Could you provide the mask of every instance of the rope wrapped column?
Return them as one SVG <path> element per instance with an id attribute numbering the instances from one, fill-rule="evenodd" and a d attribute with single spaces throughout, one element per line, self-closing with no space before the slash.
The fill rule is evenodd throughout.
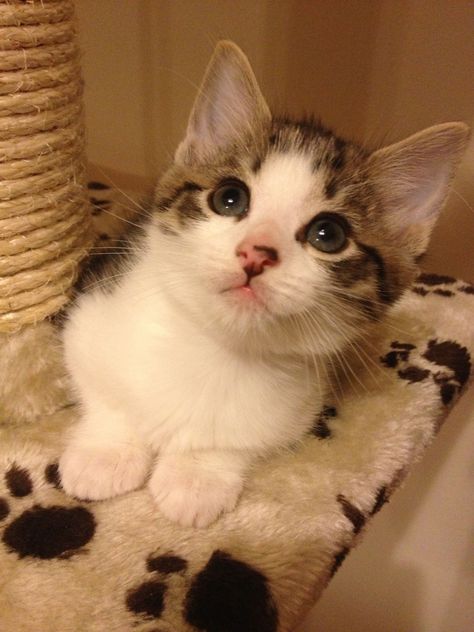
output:
<path id="1" fill-rule="evenodd" d="M 26 325 L 38 323 L 59 310 L 67 301 L 77 273 L 78 262 L 84 257 L 90 244 L 90 224 L 84 177 L 84 131 L 82 101 L 82 85 L 74 19 L 74 4 L 72 0 L 0 0 L 0 333 L 13 333 Z"/>

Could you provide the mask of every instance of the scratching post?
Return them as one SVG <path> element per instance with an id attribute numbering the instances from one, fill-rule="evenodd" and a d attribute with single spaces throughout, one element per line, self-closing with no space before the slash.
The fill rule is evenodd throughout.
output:
<path id="1" fill-rule="evenodd" d="M 78 262 L 86 253 L 90 234 L 84 183 L 84 129 L 82 113 L 82 87 L 74 22 L 74 5 L 72 0 L 31 0 L 25 3 L 14 0 L 0 0 L 0 333 L 13 333 L 27 325 L 38 323 L 61 308 L 66 302 L 75 277 Z"/>

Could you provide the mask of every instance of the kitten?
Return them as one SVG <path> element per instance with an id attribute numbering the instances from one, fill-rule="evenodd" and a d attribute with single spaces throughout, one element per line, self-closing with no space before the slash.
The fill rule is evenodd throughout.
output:
<path id="1" fill-rule="evenodd" d="M 65 492 L 88 499 L 105 499 L 147 485 L 159 508 L 167 517 L 184 525 L 205 526 L 236 505 L 248 470 L 257 459 L 298 441 L 311 427 L 325 395 L 331 359 L 368 330 L 401 295 L 415 276 L 417 258 L 424 252 L 469 131 L 462 122 L 435 126 L 375 153 L 337 137 L 317 122 L 272 117 L 245 56 L 233 43 L 221 42 L 216 48 L 190 116 L 186 136 L 178 148 L 172 166 L 158 184 L 150 216 L 119 276 L 106 290 L 99 286 L 79 296 L 64 330 L 65 358 L 81 403 L 81 417 L 70 436 L 59 466 Z"/>

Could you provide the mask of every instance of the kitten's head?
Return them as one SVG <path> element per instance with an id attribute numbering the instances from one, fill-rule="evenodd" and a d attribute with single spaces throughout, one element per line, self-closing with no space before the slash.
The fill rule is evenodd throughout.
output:
<path id="1" fill-rule="evenodd" d="M 284 351 L 295 347 L 321 353 L 337 350 L 364 329 L 364 325 L 377 320 L 413 280 L 417 258 L 425 251 L 433 225 L 442 207 L 456 165 L 468 137 L 468 127 L 459 122 L 435 126 L 394 145 L 372 152 L 340 138 L 313 120 L 297 121 L 272 117 L 245 56 L 235 45 L 223 41 L 216 48 L 191 114 L 187 132 L 176 153 L 174 164 L 161 180 L 156 190 L 153 241 L 167 290 L 181 306 L 210 327 L 232 339 Z"/>

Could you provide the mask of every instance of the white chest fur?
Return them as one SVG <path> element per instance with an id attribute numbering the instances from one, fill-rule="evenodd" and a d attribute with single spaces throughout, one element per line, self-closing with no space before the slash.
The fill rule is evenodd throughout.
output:
<path id="1" fill-rule="evenodd" d="M 160 293 L 137 287 L 136 280 L 130 278 L 120 290 L 111 295 L 93 294 L 83 297 L 79 307 L 73 314 L 65 332 L 66 359 L 83 402 L 100 400 L 109 410 L 120 410 L 125 422 L 136 428 L 154 452 L 180 452 L 199 449 L 245 449 L 263 453 L 296 440 L 310 427 L 312 418 L 321 404 L 315 378 L 311 369 L 299 359 L 275 356 L 268 358 L 240 354 L 199 330 L 189 317 L 182 314 Z"/>

